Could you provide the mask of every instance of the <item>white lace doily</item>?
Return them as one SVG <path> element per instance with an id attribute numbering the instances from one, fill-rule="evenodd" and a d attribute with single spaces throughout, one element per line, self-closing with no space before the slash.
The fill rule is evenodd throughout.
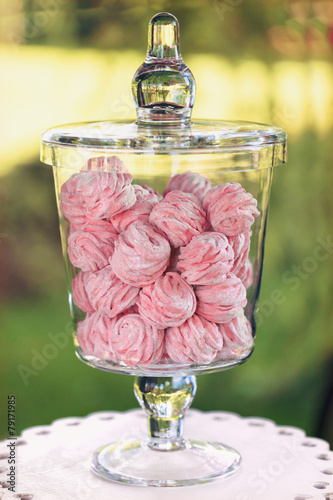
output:
<path id="1" fill-rule="evenodd" d="M 17 479 L 15 494 L 7 490 L 8 454 L 7 441 L 0 442 L 0 500 L 154 500 L 158 499 L 223 500 L 333 500 L 333 453 L 325 441 L 315 438 L 308 438 L 302 430 L 292 427 L 278 427 L 271 421 L 259 418 L 243 418 L 234 414 L 222 412 L 212 412 L 206 413 L 190 409 L 185 416 L 185 437 L 218 441 L 231 446 L 241 453 L 243 460 L 241 467 L 233 476 L 210 483 L 197 486 L 177 488 L 149 488 L 128 486 L 109 482 L 98 477 L 90 471 L 89 455 L 98 447 L 120 439 L 136 436 L 144 437 L 146 432 L 146 420 L 143 410 L 135 410 L 123 413 L 115 412 L 96 413 L 83 418 L 67 418 L 58 420 L 49 425 L 26 429 L 17 442 L 16 453 L 18 461 L 16 468 Z"/>

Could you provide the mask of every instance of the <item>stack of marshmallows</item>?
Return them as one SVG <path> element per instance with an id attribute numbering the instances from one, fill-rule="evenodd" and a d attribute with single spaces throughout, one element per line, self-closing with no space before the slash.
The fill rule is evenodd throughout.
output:
<path id="1" fill-rule="evenodd" d="M 251 226 L 258 215 L 257 202 L 239 183 L 233 182 L 212 186 L 209 180 L 197 173 L 187 172 L 172 177 L 165 191 L 163 197 L 149 186 L 133 184 L 132 177 L 117 157 L 91 159 L 83 171 L 73 174 L 62 186 L 60 196 L 62 214 L 69 222 L 68 255 L 72 265 L 81 270 L 72 281 L 73 301 L 78 308 L 87 313 L 85 320 L 78 323 L 77 340 L 84 354 L 130 366 L 157 364 L 205 364 L 223 359 L 244 356 L 251 349 L 253 342 L 251 326 L 243 312 L 247 303 L 246 290 L 252 284 L 253 272 L 249 256 Z"/>

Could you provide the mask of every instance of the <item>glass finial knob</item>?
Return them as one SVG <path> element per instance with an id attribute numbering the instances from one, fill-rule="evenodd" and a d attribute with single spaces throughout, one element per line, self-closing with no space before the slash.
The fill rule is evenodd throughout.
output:
<path id="1" fill-rule="evenodd" d="M 167 13 L 159 13 L 152 18 L 149 24 L 148 33 L 148 41 L 147 58 L 153 57 L 158 58 L 168 58 L 181 59 L 179 33 L 179 22 L 174 15 Z"/>
<path id="2" fill-rule="evenodd" d="M 171 13 L 159 13 L 152 18 L 149 23 L 147 56 L 145 62 L 139 67 L 132 80 L 132 93 L 137 111 L 138 123 L 145 123 L 158 122 L 169 123 L 179 122 L 185 123 L 190 120 L 195 94 L 195 80 L 189 68 L 183 62 L 180 51 L 179 36 L 179 22 Z"/>

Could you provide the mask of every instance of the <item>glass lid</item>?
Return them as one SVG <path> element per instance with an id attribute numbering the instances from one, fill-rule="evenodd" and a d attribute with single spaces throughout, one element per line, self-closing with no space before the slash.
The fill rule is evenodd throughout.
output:
<path id="1" fill-rule="evenodd" d="M 161 13 L 154 16 L 149 23 L 147 58 L 137 70 L 132 81 L 132 94 L 137 113 L 137 121 L 107 121 L 78 123 L 55 127 L 44 132 L 42 136 L 41 160 L 48 164 L 59 164 L 73 148 L 82 155 L 116 153 L 157 154 L 220 153 L 232 156 L 236 168 L 256 169 L 280 165 L 286 161 L 286 134 L 282 129 L 269 125 L 237 121 L 198 120 L 191 122 L 191 116 L 195 95 L 195 80 L 189 68 L 184 63 L 180 52 L 179 37 L 179 25 L 177 19 L 169 13 Z M 238 167 L 236 159 L 239 155 L 242 159 Z"/>

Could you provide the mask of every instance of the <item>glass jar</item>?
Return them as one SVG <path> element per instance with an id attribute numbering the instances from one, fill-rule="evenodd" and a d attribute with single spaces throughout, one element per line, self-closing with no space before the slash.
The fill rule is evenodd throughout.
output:
<path id="1" fill-rule="evenodd" d="M 194 375 L 228 369 L 246 361 L 253 352 L 256 327 L 255 317 L 261 277 L 268 202 L 274 167 L 286 162 L 286 133 L 273 126 L 244 122 L 191 120 L 195 91 L 194 78 L 180 56 L 178 21 L 170 14 L 162 13 L 153 17 L 149 26 L 147 59 L 133 77 L 132 91 L 137 111 L 137 121 L 113 121 L 75 124 L 53 128 L 44 133 L 42 139 L 42 161 L 53 166 L 70 307 L 74 326 L 74 343 L 78 357 L 90 365 L 103 370 L 137 376 L 136 394 L 143 407 L 148 408 L 150 449 L 166 450 L 183 448 L 180 428 L 184 409 L 195 393 Z M 135 475 L 114 473 L 95 459 L 94 470 L 108 478 L 142 484 Z M 188 396 L 168 420 L 163 412 L 161 404 L 180 391 Z M 197 471 L 189 483 L 170 478 L 149 480 L 147 484 L 182 485 L 204 480 Z M 164 397 L 154 404 L 146 396 L 158 393 Z M 205 476 L 212 478 L 222 474 L 220 467 L 218 475 L 216 470 Z M 233 457 L 234 471 L 241 459 Z M 229 463 L 223 474 L 230 473 Z"/>

